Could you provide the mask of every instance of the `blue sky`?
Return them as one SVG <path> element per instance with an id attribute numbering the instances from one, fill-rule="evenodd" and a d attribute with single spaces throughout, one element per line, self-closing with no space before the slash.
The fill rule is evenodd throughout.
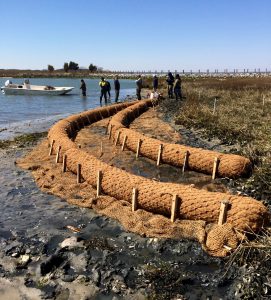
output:
<path id="1" fill-rule="evenodd" d="M 0 23 L 1 33 L 0 56 L 0 68 L 39 69 L 47 68 L 47 64 L 51 64 L 56 68 L 62 68 L 64 62 L 75 61 L 81 66 L 87 67 L 91 62 L 106 69 L 117 70 L 195 70 L 234 69 L 271 68 L 271 0 L 263 0 L 148 0 L 16 0 L 8 1 L 0 0 Z"/>

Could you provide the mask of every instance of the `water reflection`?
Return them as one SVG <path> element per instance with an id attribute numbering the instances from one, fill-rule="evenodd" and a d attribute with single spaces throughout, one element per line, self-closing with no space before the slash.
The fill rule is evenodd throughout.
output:
<path id="1" fill-rule="evenodd" d="M 87 96 L 85 96 L 81 95 L 81 101 L 82 107 L 82 111 L 84 111 L 88 110 L 87 103 Z"/>

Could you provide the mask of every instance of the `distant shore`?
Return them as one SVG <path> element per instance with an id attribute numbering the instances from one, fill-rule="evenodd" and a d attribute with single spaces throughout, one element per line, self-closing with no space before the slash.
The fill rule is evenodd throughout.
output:
<path id="1" fill-rule="evenodd" d="M 103 74 L 101 73 L 92 73 L 87 70 L 82 70 L 72 71 L 66 72 L 62 70 L 49 71 L 45 70 L 6 70 L 0 69 L 0 77 L 5 78 L 5 77 L 28 78 L 98 78 Z M 110 73 L 113 77 L 116 74 Z"/>
<path id="2" fill-rule="evenodd" d="M 91 72 L 86 69 L 80 69 L 75 71 L 69 70 L 67 73 L 63 70 L 56 70 L 52 71 L 44 70 L 30 70 L 8 69 L 0 69 L 0 78 L 9 78 L 13 77 L 18 78 L 93 78 L 91 79 L 99 78 L 102 76 L 109 78 L 114 78 L 117 74 L 120 79 L 136 79 L 139 73 L 145 77 L 152 77 L 155 73 L 159 77 L 165 77 L 167 73 L 162 71 L 158 72 L 143 72 L 145 71 L 137 72 L 107 71 Z M 245 72 L 247 73 L 239 72 L 194 72 L 177 72 L 184 78 L 190 79 L 193 78 L 200 78 L 219 77 L 217 78 L 226 77 L 271 77 L 271 72 Z"/>

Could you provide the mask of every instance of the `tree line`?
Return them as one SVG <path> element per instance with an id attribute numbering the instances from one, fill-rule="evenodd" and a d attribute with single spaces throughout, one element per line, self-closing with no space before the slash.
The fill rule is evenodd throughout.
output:
<path id="1" fill-rule="evenodd" d="M 70 63 L 65 62 L 63 66 L 63 67 L 64 72 L 74 71 L 79 70 L 79 66 L 78 63 L 76 63 L 72 61 L 68 62 Z M 96 72 L 98 69 L 99 68 L 95 65 L 91 63 L 88 68 L 89 71 L 92 72 Z M 53 72 L 55 69 L 52 65 L 48 64 L 48 70 L 49 72 Z"/>

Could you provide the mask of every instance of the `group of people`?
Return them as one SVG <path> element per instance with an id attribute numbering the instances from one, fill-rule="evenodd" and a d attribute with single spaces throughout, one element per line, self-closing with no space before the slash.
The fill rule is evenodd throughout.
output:
<path id="1" fill-rule="evenodd" d="M 100 98 L 100 102 L 102 102 L 103 97 L 106 103 L 108 101 L 106 100 L 111 98 L 111 92 L 110 94 L 111 89 L 111 85 L 110 82 L 105 80 L 104 77 L 101 77 L 101 82 L 100 80 L 99 84 L 101 91 Z M 115 98 L 115 102 L 118 102 L 120 90 L 120 83 L 118 77 L 118 75 L 117 74 L 114 80 Z M 80 88 L 82 91 L 82 96 L 86 96 L 86 84 L 84 80 L 82 78 Z"/>
<path id="2" fill-rule="evenodd" d="M 178 74 L 175 75 L 175 79 L 171 72 L 169 72 L 166 79 L 167 85 L 168 96 L 169 98 L 173 98 L 173 93 L 175 94 L 176 100 L 177 101 L 180 97 L 180 100 L 182 100 L 182 96 L 181 81 L 180 75 Z"/>
<path id="3" fill-rule="evenodd" d="M 179 74 L 175 74 L 175 79 L 171 72 L 169 72 L 166 78 L 168 97 L 170 98 L 174 98 L 173 93 L 178 101 L 178 99 L 182 100 L 182 96 L 181 79 Z M 111 85 L 109 81 L 106 81 L 104 77 L 101 77 L 99 84 L 101 90 L 100 97 L 101 104 L 104 97 L 105 104 L 107 100 L 111 98 Z M 143 85 L 142 77 L 143 76 L 139 75 L 136 81 L 136 95 L 138 100 L 141 100 L 141 92 Z M 114 79 L 115 102 L 118 102 L 120 90 L 120 84 L 119 79 L 117 74 Z M 157 93 L 158 87 L 159 85 L 158 76 L 154 74 L 152 84 L 154 93 Z M 86 96 L 86 85 L 85 81 L 81 78 L 81 84 L 80 88 L 82 91 L 82 96 Z"/>
<path id="4" fill-rule="evenodd" d="M 179 74 L 176 74 L 174 79 L 173 73 L 169 72 L 168 73 L 166 77 L 167 89 L 169 99 L 170 98 L 174 98 L 174 94 L 176 98 L 176 102 L 179 98 L 181 101 L 183 97 L 182 96 L 181 79 Z M 158 88 L 158 79 L 157 75 L 154 75 L 153 78 L 153 89 L 154 93 L 157 92 Z"/>
<path id="5" fill-rule="evenodd" d="M 175 95 L 176 99 L 177 102 L 179 98 L 181 100 L 183 99 L 182 94 L 181 79 L 179 74 L 175 74 L 175 79 L 171 72 L 168 72 L 166 79 L 168 96 L 170 98 L 174 98 L 173 94 Z M 139 101 L 141 98 L 140 91 L 141 93 L 142 84 L 142 80 L 140 74 L 139 77 L 136 81 L 137 87 L 137 95 Z M 152 85 L 154 94 L 155 93 L 157 93 L 158 88 L 159 84 L 158 77 L 157 75 L 154 75 Z"/>

